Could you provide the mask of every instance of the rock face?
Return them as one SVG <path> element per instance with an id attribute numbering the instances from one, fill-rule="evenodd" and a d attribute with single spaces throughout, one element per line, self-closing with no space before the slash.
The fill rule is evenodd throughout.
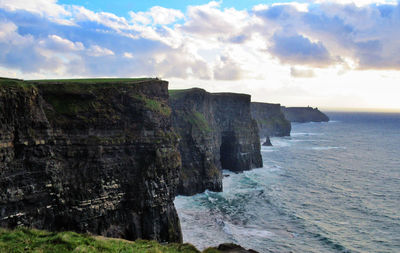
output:
<path id="1" fill-rule="evenodd" d="M 177 149 L 178 139 L 171 127 L 170 110 L 168 103 L 168 82 L 153 79 L 118 82 L 110 80 L 87 81 L 39 82 L 34 83 L 25 81 L 1 79 L 0 87 L 0 225 L 4 227 L 26 226 L 55 231 L 60 230 L 70 230 L 123 238 L 132 240 L 138 238 L 154 239 L 160 241 L 181 241 L 181 232 L 178 217 L 173 203 L 181 164 L 180 155 Z"/>
<path id="2" fill-rule="evenodd" d="M 329 121 L 329 117 L 320 111 L 316 108 L 308 107 L 283 107 L 283 112 L 286 118 L 287 119 L 291 122 L 305 123 L 308 122 L 325 122 Z"/>
<path id="3" fill-rule="evenodd" d="M 190 195 L 202 192 L 207 189 L 214 191 L 222 191 L 222 176 L 221 169 L 226 169 L 237 172 L 263 166 L 260 151 L 260 144 L 256 122 L 251 118 L 250 109 L 250 96 L 245 94 L 223 93 L 212 94 L 197 88 L 186 90 L 176 90 L 170 91 L 170 103 L 172 110 L 172 121 L 174 127 L 181 138 L 179 148 L 182 158 L 182 170 L 177 194 Z"/>
<path id="4" fill-rule="evenodd" d="M 285 117 L 281 109 L 282 108 L 280 104 L 261 103 L 257 102 L 251 102 L 251 112 L 252 116 L 257 122 L 259 129 L 260 133 L 260 137 L 269 137 L 276 136 L 280 137 L 285 136 L 290 136 L 291 126 L 290 122 Z"/>

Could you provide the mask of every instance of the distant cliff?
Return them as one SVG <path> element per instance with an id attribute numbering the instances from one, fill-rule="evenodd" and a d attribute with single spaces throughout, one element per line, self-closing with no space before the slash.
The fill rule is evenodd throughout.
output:
<path id="1" fill-rule="evenodd" d="M 306 123 L 307 122 L 325 122 L 329 121 L 329 117 L 320 111 L 316 108 L 308 107 L 282 107 L 283 112 L 286 118 L 287 119 L 292 122 Z"/>
<path id="2" fill-rule="evenodd" d="M 180 155 L 177 148 L 178 139 L 171 127 L 170 115 L 171 111 L 168 105 L 168 82 L 152 79 L 101 79 L 89 80 L 29 81 L 0 79 L 0 226 L 5 227 L 26 226 L 49 230 L 71 230 L 129 239 L 144 238 L 162 241 L 181 241 L 181 232 L 178 217 L 173 203 L 181 164 Z"/>
<path id="3" fill-rule="evenodd" d="M 260 137 L 266 137 L 279 136 L 277 137 L 286 136 L 290 136 L 291 126 L 290 121 L 287 120 L 282 112 L 280 104 L 261 103 L 257 102 L 251 102 L 251 112 L 252 116 L 257 122 L 258 127 L 260 132 Z"/>
<path id="4" fill-rule="evenodd" d="M 178 194 L 190 195 L 202 192 L 207 189 L 215 191 L 222 191 L 222 176 L 221 169 L 226 169 L 237 172 L 263 166 L 260 151 L 260 142 L 256 122 L 251 118 L 250 107 L 250 96 L 245 94 L 223 93 L 212 94 L 197 88 L 186 90 L 170 90 L 170 104 L 172 108 L 172 124 L 181 138 L 179 148 L 182 158 L 182 170 L 178 190 Z"/>

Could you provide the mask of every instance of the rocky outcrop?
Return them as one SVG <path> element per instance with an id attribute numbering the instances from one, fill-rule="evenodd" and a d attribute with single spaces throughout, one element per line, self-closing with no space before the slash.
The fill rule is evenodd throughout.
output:
<path id="1" fill-rule="evenodd" d="M 225 244 L 221 244 L 216 248 L 212 248 L 210 249 L 215 249 L 219 251 L 219 252 L 230 253 L 259 253 L 256 251 L 251 249 L 247 250 L 239 245 L 231 243 L 223 243 Z"/>
<path id="2" fill-rule="evenodd" d="M 281 109 L 281 105 L 279 104 L 262 103 L 256 102 L 251 102 L 251 112 L 252 116 L 257 122 L 259 129 L 260 133 L 260 137 L 269 137 L 276 136 L 280 137 L 285 136 L 290 136 L 291 126 L 290 122 L 286 119 Z"/>
<path id="3" fill-rule="evenodd" d="M 144 238 L 162 241 L 181 241 L 181 232 L 178 217 L 173 203 L 181 164 L 180 155 L 177 149 L 178 139 L 171 127 L 170 110 L 168 103 L 168 82 L 154 79 L 144 80 L 98 80 L 30 82 L 18 80 L 1 79 L 0 87 L 0 226 L 7 227 L 25 226 L 55 231 L 60 230 L 70 230 L 128 239 Z"/>
<path id="4" fill-rule="evenodd" d="M 196 88 L 187 90 L 170 90 L 170 103 L 172 110 L 172 121 L 174 127 L 181 138 L 179 148 L 182 158 L 182 168 L 178 190 L 178 194 L 191 195 L 202 192 L 207 189 L 214 191 L 222 191 L 222 176 L 221 169 L 226 169 L 237 172 L 263 166 L 260 151 L 260 144 L 256 122 L 251 118 L 250 109 L 250 96 L 245 94 L 223 93 L 209 93 L 201 89 Z"/>
<path id="5" fill-rule="evenodd" d="M 308 107 L 282 107 L 283 112 L 286 118 L 287 119 L 291 122 L 305 123 L 308 122 L 325 122 L 329 121 L 329 117 L 320 111 L 316 108 Z"/>

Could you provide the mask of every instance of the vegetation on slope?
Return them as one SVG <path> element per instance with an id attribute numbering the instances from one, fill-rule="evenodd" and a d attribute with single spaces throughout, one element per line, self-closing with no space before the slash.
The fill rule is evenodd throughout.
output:
<path id="1" fill-rule="evenodd" d="M 114 88 L 130 86 L 130 85 L 153 80 L 160 80 L 153 78 L 104 78 L 82 79 L 57 79 L 35 80 L 26 80 L 6 78 L 0 77 L 0 87 L 13 87 L 19 89 L 35 89 L 39 88 L 47 94 L 46 98 L 47 102 L 51 104 L 55 111 L 59 114 L 70 116 L 97 109 L 102 106 L 97 103 L 92 103 L 95 94 L 99 95 L 99 90 L 106 88 Z M 151 99 L 142 94 L 138 93 L 136 94 L 131 94 L 133 98 L 144 104 L 145 108 L 156 112 L 166 116 L 170 115 L 171 111 L 168 106 L 153 99 Z M 106 95 L 106 91 L 102 92 Z"/>
<path id="2" fill-rule="evenodd" d="M 84 235 L 73 232 L 62 232 L 56 233 L 33 229 L 20 228 L 13 230 L 0 229 L 0 252 L 44 252 L 118 252 L 153 253 L 200 253 L 195 247 L 189 244 L 181 244 L 173 243 L 162 245 L 154 241 L 138 240 L 134 242 L 120 239 L 116 239 Z M 206 251 L 209 253 L 220 251 L 210 249 Z"/>
<path id="3" fill-rule="evenodd" d="M 36 83 L 34 84 L 58 83 L 67 84 L 73 83 L 80 84 L 89 84 L 110 83 L 129 83 L 140 82 L 144 81 L 155 80 L 155 78 L 92 78 L 88 79 L 54 79 L 34 80 L 28 80 L 24 82 Z"/>

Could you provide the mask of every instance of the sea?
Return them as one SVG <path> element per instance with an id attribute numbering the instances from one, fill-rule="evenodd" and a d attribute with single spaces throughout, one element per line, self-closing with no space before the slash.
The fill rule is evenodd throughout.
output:
<path id="1" fill-rule="evenodd" d="M 213 192 L 209 191 L 193 196 L 178 196 L 175 201 L 183 232 L 183 240 L 201 249 L 227 242 L 235 243 L 260 252 L 400 252 L 400 114 L 368 113 L 333 113 L 326 113 L 332 121 L 324 123 L 293 123 L 291 137 L 275 137 L 271 139 L 273 147 L 261 147 L 264 167 L 236 174 L 229 171 L 223 171 L 223 192 Z"/>

